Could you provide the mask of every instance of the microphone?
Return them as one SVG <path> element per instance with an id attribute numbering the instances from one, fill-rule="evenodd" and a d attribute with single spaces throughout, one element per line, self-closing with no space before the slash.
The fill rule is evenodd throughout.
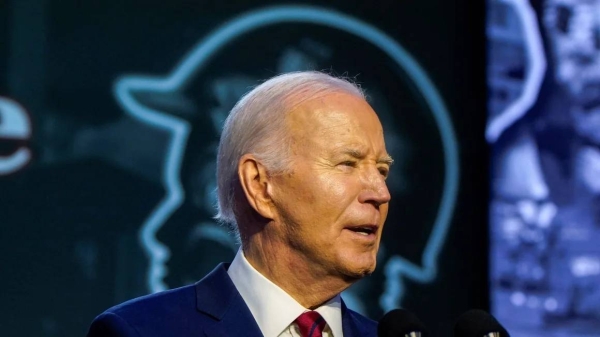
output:
<path id="1" fill-rule="evenodd" d="M 482 310 L 469 310 L 460 316 L 455 325 L 454 330 L 454 337 L 511 337 L 507 331 L 492 315 Z"/>
<path id="2" fill-rule="evenodd" d="M 429 337 L 429 333 L 422 322 L 412 313 L 404 309 L 395 309 L 385 314 L 380 320 L 377 329 L 379 337 Z"/>

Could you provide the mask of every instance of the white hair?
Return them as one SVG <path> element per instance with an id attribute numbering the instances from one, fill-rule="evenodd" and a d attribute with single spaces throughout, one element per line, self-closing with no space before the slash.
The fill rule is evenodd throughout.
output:
<path id="1" fill-rule="evenodd" d="M 266 168 L 270 174 L 285 172 L 289 167 L 290 151 L 290 141 L 285 123 L 288 113 L 303 102 L 332 93 L 343 93 L 366 99 L 365 94 L 359 86 L 344 78 L 340 78 L 316 71 L 303 71 L 283 74 L 274 77 L 259 85 L 242 97 L 232 109 L 224 124 L 217 155 L 217 181 L 218 213 L 215 218 L 221 222 L 227 224 L 239 235 L 237 214 L 241 214 L 237 208 L 248 204 L 245 199 L 236 200 L 236 193 L 241 187 L 238 175 L 238 166 L 240 158 L 246 154 L 253 154 Z"/>

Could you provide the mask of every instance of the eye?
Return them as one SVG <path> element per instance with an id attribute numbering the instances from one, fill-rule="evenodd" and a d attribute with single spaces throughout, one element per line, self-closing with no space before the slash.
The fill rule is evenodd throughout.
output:
<path id="1" fill-rule="evenodd" d="M 355 161 L 344 161 L 339 164 L 343 166 L 355 167 L 357 166 L 357 162 Z"/>
<path id="2" fill-rule="evenodd" d="M 378 169 L 381 175 L 385 178 L 387 178 L 389 174 L 389 168 L 385 167 L 379 167 Z"/>

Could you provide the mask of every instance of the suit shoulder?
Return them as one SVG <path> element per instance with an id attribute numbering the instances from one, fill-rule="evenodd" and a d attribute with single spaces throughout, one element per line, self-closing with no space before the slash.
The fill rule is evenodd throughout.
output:
<path id="1" fill-rule="evenodd" d="M 175 314 L 179 311 L 195 310 L 196 304 L 196 299 L 194 285 L 189 285 L 183 287 L 169 290 L 132 299 L 107 309 L 106 313 L 110 312 L 124 318 L 127 318 L 141 314 L 145 315 L 162 314 Z"/>
<path id="2" fill-rule="evenodd" d="M 161 336 L 155 332 L 169 330 L 174 331 L 178 330 L 177 324 L 196 312 L 196 296 L 193 284 L 179 288 L 140 297 L 119 304 L 108 309 L 94 319 L 88 333 L 88 337 L 103 336 L 127 337 L 150 336 Z"/>
<path id="3" fill-rule="evenodd" d="M 93 323 L 109 322 L 120 329 L 124 323 L 138 335 L 105 334 L 101 336 L 119 337 L 123 336 L 128 337 L 160 337 L 164 336 L 175 337 L 192 336 L 214 325 L 220 312 L 215 316 L 215 307 L 222 311 L 228 308 L 231 300 L 235 298 L 235 288 L 227 276 L 226 265 L 221 264 L 201 280 L 194 284 L 158 293 L 136 298 L 110 308 L 96 318 Z M 241 298 L 238 293 L 237 297 Z"/>
<path id="4" fill-rule="evenodd" d="M 89 337 L 140 337 L 140 335 L 136 328 L 119 316 L 111 312 L 105 312 L 95 318 L 90 327 L 86 336 Z"/>

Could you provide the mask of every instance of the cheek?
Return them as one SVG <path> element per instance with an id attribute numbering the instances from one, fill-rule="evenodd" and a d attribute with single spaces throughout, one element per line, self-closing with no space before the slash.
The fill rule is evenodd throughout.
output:
<path id="1" fill-rule="evenodd" d="M 340 199 L 351 196 L 352 193 L 356 194 L 360 188 L 361 183 L 359 175 L 349 172 L 333 171 L 316 178 L 324 193 L 336 198 Z"/>
<path id="2" fill-rule="evenodd" d="M 322 193 L 328 196 L 333 200 L 339 200 L 343 199 L 343 197 L 347 195 L 349 191 L 347 179 L 340 179 L 340 177 L 333 176 L 329 176 L 324 178 L 321 184 L 322 188 Z"/>
<path id="3" fill-rule="evenodd" d="M 383 226 L 386 220 L 388 214 L 389 208 L 389 204 L 385 204 L 385 205 L 380 206 L 380 225 Z"/>
<path id="4" fill-rule="evenodd" d="M 309 224 L 319 226 L 319 232 L 327 231 L 326 224 L 330 229 L 335 230 L 335 224 L 347 215 L 348 209 L 352 203 L 356 198 L 359 184 L 354 176 L 338 172 L 314 172 L 303 175 L 301 179 L 296 179 L 301 176 L 296 174 L 295 179 L 290 181 L 279 189 L 279 193 L 287 195 L 284 206 L 296 222 L 303 223 L 314 229 Z"/>
<path id="5" fill-rule="evenodd" d="M 349 176 L 331 176 L 319 182 L 320 185 L 318 189 L 319 193 L 317 196 L 320 200 L 319 205 L 329 212 L 331 216 L 338 217 L 342 215 L 357 197 L 357 192 L 354 186 L 356 185 Z"/>

